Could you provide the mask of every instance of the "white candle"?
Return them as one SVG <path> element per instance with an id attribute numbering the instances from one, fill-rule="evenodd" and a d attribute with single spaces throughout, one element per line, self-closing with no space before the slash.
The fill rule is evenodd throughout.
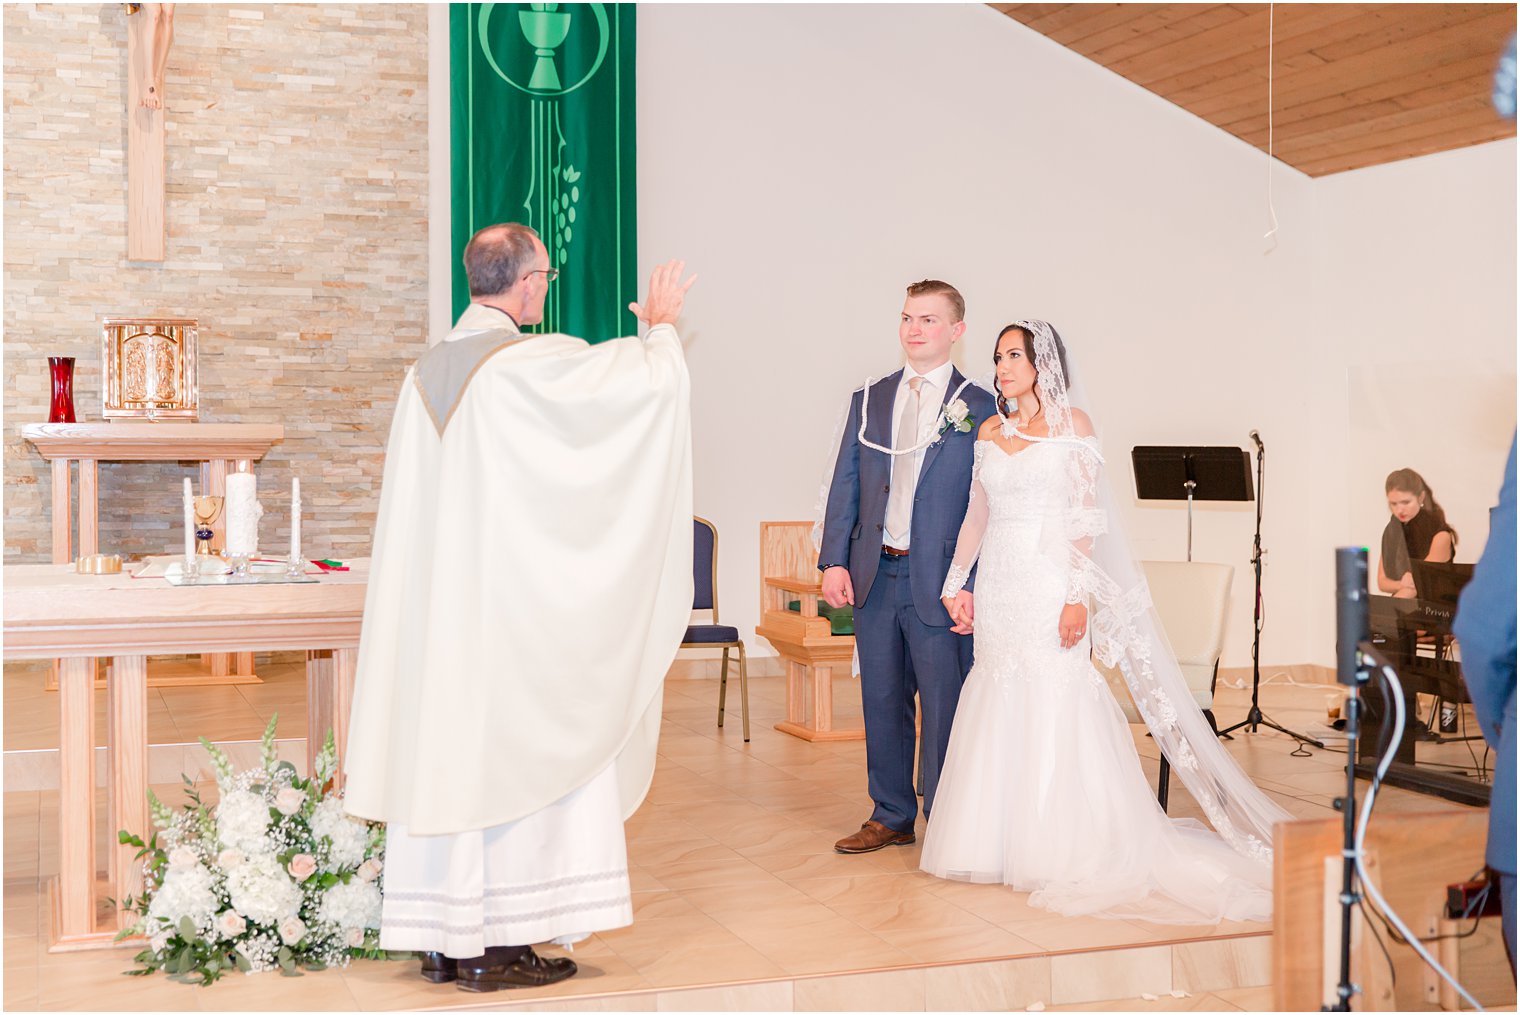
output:
<path id="1" fill-rule="evenodd" d="M 300 484 L 298 477 L 292 477 L 291 531 L 290 538 L 290 559 L 292 563 L 301 562 L 301 507 Z"/>
<path id="2" fill-rule="evenodd" d="M 189 477 L 183 479 L 183 511 L 185 527 L 184 544 L 184 554 L 187 560 L 193 557 L 195 550 L 195 524 L 192 483 Z"/>
<path id="3" fill-rule="evenodd" d="M 227 476 L 225 486 L 226 552 L 229 557 L 250 556 L 257 554 L 259 505 L 257 501 L 256 478 L 252 473 L 238 472 Z"/>

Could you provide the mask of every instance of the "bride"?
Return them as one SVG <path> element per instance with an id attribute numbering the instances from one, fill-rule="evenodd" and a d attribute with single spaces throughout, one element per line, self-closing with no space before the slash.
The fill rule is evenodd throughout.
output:
<path id="1" fill-rule="evenodd" d="M 1065 345 L 1045 321 L 1020 321 L 1001 332 L 994 353 L 999 415 L 983 424 L 976 443 L 970 504 L 942 595 L 959 631 L 974 629 L 975 662 L 962 690 L 921 861 L 922 869 L 940 878 L 1007 885 L 1030 894 L 1029 904 L 1058 912 L 1175 923 L 1270 919 L 1271 825 L 1289 816 L 1256 787 L 1221 747 L 1186 686 L 1152 608 L 1142 572 L 1130 553 L 1100 470 L 1103 461 L 1089 416 L 1074 405 Z M 1144 778 L 1128 723 L 1089 655 L 1121 671 L 1153 736 L 1214 827 L 1166 816 Z M 974 605 L 962 586 L 979 558 Z"/>

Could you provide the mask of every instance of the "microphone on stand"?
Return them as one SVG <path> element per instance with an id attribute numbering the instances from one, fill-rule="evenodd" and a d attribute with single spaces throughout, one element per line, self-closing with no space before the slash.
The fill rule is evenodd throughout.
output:
<path id="1" fill-rule="evenodd" d="M 1368 557 L 1366 548 L 1342 547 L 1335 550 L 1337 646 L 1337 682 L 1355 687 L 1360 685 L 1358 656 L 1360 643 L 1369 639 L 1369 604 L 1367 599 Z"/>
<path id="2" fill-rule="evenodd" d="M 1258 431 L 1253 428 L 1248 435 L 1256 445 L 1259 451 L 1264 451 L 1264 446 Z"/>

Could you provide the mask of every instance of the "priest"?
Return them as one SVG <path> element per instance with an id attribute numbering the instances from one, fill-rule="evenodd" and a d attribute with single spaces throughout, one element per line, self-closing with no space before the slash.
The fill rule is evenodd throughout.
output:
<path id="1" fill-rule="evenodd" d="M 690 284 L 677 260 L 654 269 L 645 303 L 629 305 L 649 333 L 592 346 L 577 337 L 519 331 L 542 320 L 545 295 L 558 274 L 533 229 L 512 222 L 482 229 L 463 255 L 472 301 L 452 332 L 417 361 L 403 381 L 388 443 L 345 764 L 347 810 L 387 824 L 381 947 L 422 952 L 422 976 L 475 992 L 549 984 L 577 971 L 571 959 L 539 957 L 532 944 L 573 941 L 632 921 L 623 821 L 640 805 L 651 780 L 660 721 L 662 681 L 683 636 L 693 602 L 689 379 L 675 324 Z"/>

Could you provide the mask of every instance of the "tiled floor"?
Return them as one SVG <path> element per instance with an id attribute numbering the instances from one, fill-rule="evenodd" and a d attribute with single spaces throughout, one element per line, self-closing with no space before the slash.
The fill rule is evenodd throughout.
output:
<path id="1" fill-rule="evenodd" d="M 627 826 L 636 916 L 632 927 L 595 936 L 575 949 L 582 974 L 551 989 L 483 998 L 421 981 L 412 962 L 366 963 L 299 978 L 233 976 L 209 988 L 182 986 L 163 977 L 124 978 L 131 952 L 116 950 L 50 956 L 43 948 L 40 881 L 56 868 L 56 792 L 5 793 L 4 1000 L 5 1008 L 111 1008 L 210 1009 L 267 1008 L 402 1009 L 479 1003 L 612 1009 L 1021 1009 L 1038 1002 L 1052 1009 L 1266 1010 L 1270 1005 L 1268 926 L 1241 923 L 1200 929 L 1048 915 L 1005 888 L 938 881 L 917 871 L 918 846 L 859 856 L 835 855 L 831 844 L 868 815 L 862 742 L 808 744 L 772 730 L 782 714 L 782 681 L 770 677 L 751 680 L 753 741 L 742 743 L 735 686 L 726 728 L 715 728 L 715 682 L 671 679 L 667 684 L 659 767 L 648 800 Z M 271 665 L 264 685 L 198 690 L 156 689 L 155 738 L 251 740 L 278 708 L 284 737 L 304 731 L 304 692 L 300 667 Z M 1292 740 L 1269 732 L 1238 736 L 1227 746 L 1268 792 L 1296 815 L 1328 815 L 1345 759 L 1329 751 L 1294 757 Z M 27 689 L 28 671 L 6 667 L 6 749 L 47 747 L 50 695 Z M 1263 689 L 1263 707 L 1281 723 L 1304 730 L 1322 716 L 1326 688 L 1273 684 Z M 1435 798 L 1389 789 L 1383 800 L 1389 810 L 1455 807 Z M 1216 710 L 1224 723 L 1245 713 L 1246 693 L 1222 688 Z M 858 689 L 844 679 L 835 688 L 842 715 L 858 707 Z M 1170 808 L 1174 816 L 1200 816 L 1179 785 Z M 1151 778 L 1155 776 L 1154 746 L 1141 735 L 1136 739 Z"/>

